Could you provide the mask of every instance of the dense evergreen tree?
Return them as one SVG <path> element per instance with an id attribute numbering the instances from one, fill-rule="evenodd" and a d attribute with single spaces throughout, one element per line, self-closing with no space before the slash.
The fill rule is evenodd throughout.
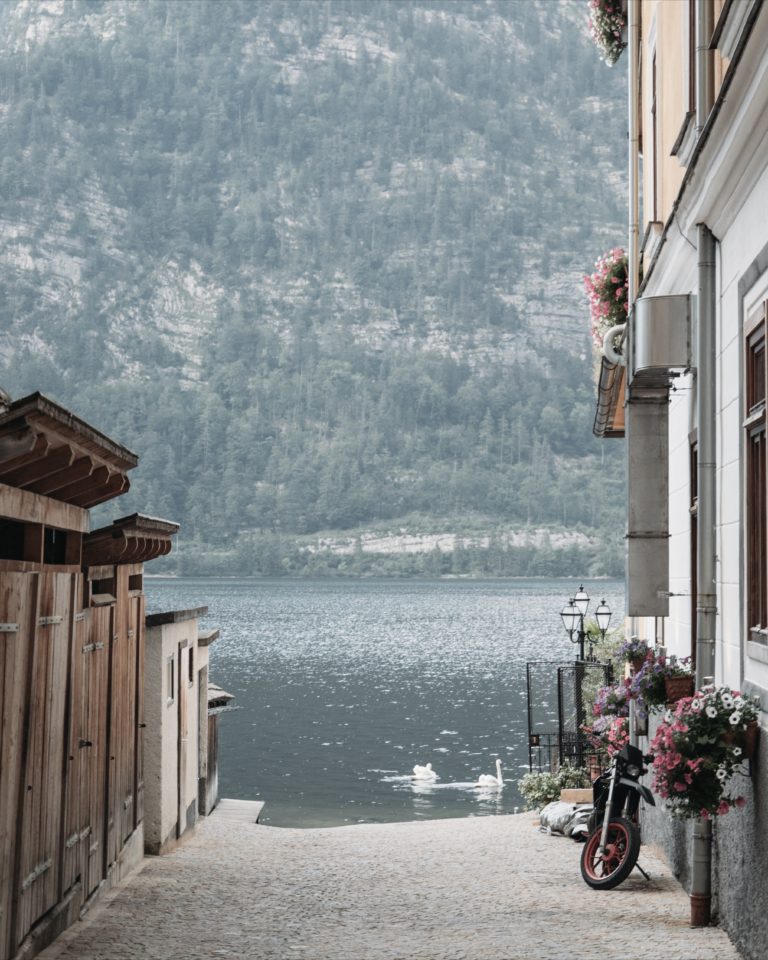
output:
<path id="1" fill-rule="evenodd" d="M 16 396 L 41 388 L 140 453 L 142 461 L 120 510 L 144 509 L 182 521 L 182 569 L 264 573 L 569 573 L 574 563 L 589 563 L 593 572 L 618 572 L 620 548 L 609 532 L 621 525 L 607 492 L 621 488 L 621 450 L 602 448 L 590 435 L 594 392 L 579 278 L 599 252 L 621 241 L 621 74 L 608 72 L 586 38 L 581 2 L 440 0 L 75 0 L 58 7 L 5 0 L 0 8 L 0 379 Z M 386 527 L 454 531 L 468 537 L 455 554 L 387 558 L 298 549 L 320 532 Z M 508 546 L 504 531 L 523 527 L 578 528 L 598 540 L 596 548 L 574 551 Z"/>

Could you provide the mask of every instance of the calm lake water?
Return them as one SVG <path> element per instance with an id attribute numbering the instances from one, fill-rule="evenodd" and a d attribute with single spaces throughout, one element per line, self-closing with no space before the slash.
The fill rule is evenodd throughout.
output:
<path id="1" fill-rule="evenodd" d="M 521 804 L 515 782 L 528 768 L 525 661 L 574 658 L 575 650 L 563 629 L 558 611 L 579 586 L 571 580 L 309 581 L 254 581 L 151 578 L 145 581 L 149 613 L 207 605 L 210 613 L 201 624 L 221 627 L 221 636 L 211 648 L 211 680 L 236 696 L 237 710 L 223 714 L 220 723 L 220 796 L 267 801 L 261 822 L 282 826 L 319 826 L 508 813 Z M 605 596 L 619 624 L 623 605 L 623 584 L 616 581 L 584 581 L 593 605 Z M 480 773 L 495 773 L 495 758 L 503 761 L 504 791 L 477 790 L 473 785 Z M 410 781 L 412 767 L 430 762 L 441 778 L 433 785 Z"/>

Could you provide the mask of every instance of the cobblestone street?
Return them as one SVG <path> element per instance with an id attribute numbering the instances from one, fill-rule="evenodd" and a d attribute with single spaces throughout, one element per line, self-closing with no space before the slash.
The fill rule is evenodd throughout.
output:
<path id="1" fill-rule="evenodd" d="M 648 884 L 637 871 L 616 891 L 596 892 L 585 886 L 579 874 L 580 846 L 565 838 L 539 834 L 531 814 L 311 830 L 285 829 L 233 822 L 215 814 L 200 825 L 197 835 L 168 857 L 150 859 L 122 890 L 87 915 L 42 954 L 43 960 L 200 960 L 212 958 L 355 960 L 739 960 L 726 934 L 718 928 L 690 929 L 688 897 L 660 860 L 644 847 L 640 862 L 653 876 Z"/>

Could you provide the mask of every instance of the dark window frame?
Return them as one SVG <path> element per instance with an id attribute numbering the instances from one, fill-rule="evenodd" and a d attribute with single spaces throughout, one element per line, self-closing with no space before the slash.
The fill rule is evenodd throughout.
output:
<path id="1" fill-rule="evenodd" d="M 743 424 L 745 439 L 745 564 L 747 640 L 768 646 L 768 457 L 766 450 L 766 331 L 768 316 L 768 300 L 758 309 L 745 327 L 744 340 L 745 373 L 744 416 Z"/>

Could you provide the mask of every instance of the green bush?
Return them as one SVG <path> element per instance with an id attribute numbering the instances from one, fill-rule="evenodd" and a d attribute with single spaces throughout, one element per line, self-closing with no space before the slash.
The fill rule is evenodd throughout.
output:
<path id="1" fill-rule="evenodd" d="M 525 810 L 540 810 L 549 803 L 559 799 L 561 790 L 566 789 L 590 787 L 591 783 L 588 772 L 586 768 L 576 767 L 565 761 L 556 773 L 546 772 L 534 772 L 526 774 L 518 783 L 518 788 L 525 801 Z"/>

